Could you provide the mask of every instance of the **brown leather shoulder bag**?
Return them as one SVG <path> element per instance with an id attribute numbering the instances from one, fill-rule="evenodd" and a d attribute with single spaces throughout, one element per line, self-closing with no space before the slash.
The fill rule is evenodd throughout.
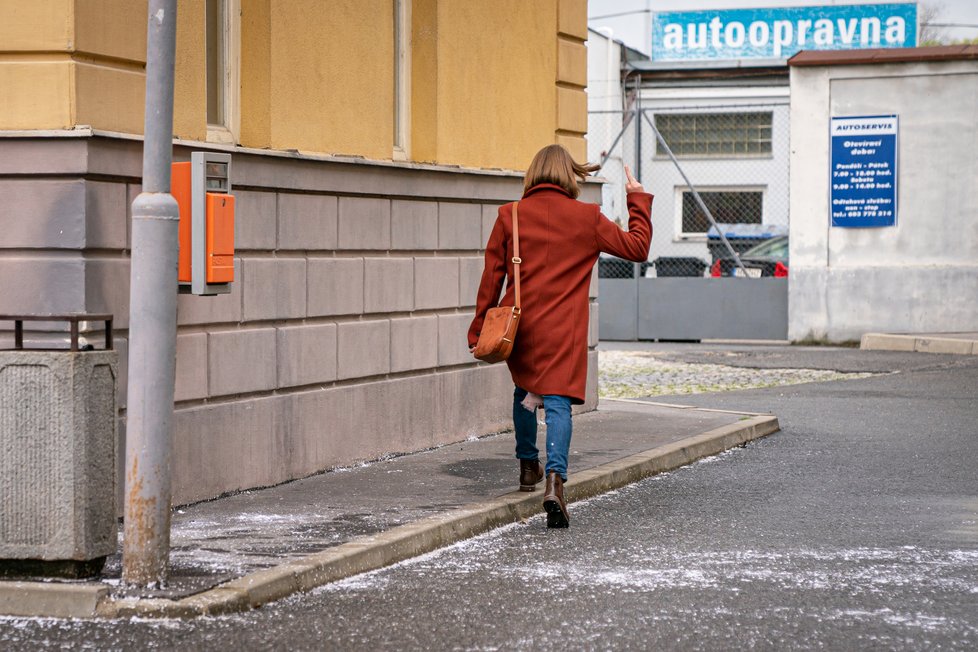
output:
<path id="1" fill-rule="evenodd" d="M 520 264 L 518 222 L 518 202 L 513 203 L 513 238 L 514 242 L 512 263 L 514 270 L 515 292 L 515 306 L 498 306 L 488 310 L 480 333 L 478 342 L 473 352 L 474 357 L 485 362 L 494 363 L 506 360 L 512 351 L 521 314 L 520 277 Z"/>

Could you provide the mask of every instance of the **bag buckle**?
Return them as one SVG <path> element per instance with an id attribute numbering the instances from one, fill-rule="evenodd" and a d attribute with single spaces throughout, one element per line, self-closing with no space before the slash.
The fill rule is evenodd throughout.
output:
<path id="1" fill-rule="evenodd" d="M 519 257 L 515 257 L 515 255 L 512 259 L 512 263 L 515 264 L 520 264 L 522 263 L 522 259 Z"/>

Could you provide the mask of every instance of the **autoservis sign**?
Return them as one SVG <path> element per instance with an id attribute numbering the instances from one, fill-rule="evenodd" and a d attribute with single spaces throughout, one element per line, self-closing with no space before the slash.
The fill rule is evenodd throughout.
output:
<path id="1" fill-rule="evenodd" d="M 915 47 L 917 43 L 917 3 L 891 3 L 744 9 L 685 12 L 660 12 L 654 16 L 652 58 L 656 60 L 721 60 L 758 58 L 785 59 L 802 50 L 835 50 L 869 48 Z"/>

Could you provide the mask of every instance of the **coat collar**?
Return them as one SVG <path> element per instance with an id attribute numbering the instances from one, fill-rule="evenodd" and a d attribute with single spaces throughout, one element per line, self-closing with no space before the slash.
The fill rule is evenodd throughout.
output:
<path id="1" fill-rule="evenodd" d="M 536 192 L 546 190 L 557 191 L 569 197 L 571 196 L 564 188 L 556 184 L 548 183 L 541 183 L 529 188 L 523 195 L 523 199 Z"/>

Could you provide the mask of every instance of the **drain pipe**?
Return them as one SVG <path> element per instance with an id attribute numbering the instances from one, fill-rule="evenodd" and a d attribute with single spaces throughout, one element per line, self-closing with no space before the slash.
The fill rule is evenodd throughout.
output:
<path id="1" fill-rule="evenodd" d="M 122 581 L 135 586 L 159 586 L 166 583 L 169 567 L 171 482 L 170 471 L 175 370 L 178 238 L 179 207 L 170 193 L 172 150 L 174 71 L 177 0 L 148 0 L 148 21 L 142 191 L 132 203 L 132 230 L 125 493 L 125 512 Z"/>

